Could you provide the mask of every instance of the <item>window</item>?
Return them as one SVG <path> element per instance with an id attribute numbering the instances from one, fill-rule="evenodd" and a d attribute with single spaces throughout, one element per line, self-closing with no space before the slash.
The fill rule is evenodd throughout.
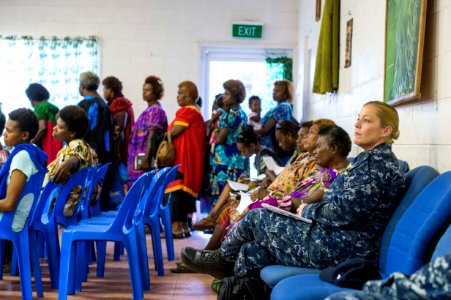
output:
<path id="1" fill-rule="evenodd" d="M 35 38 L 27 36 L 20 37 L 14 36 L 0 36 L 0 82 L 2 86 L 2 96 L 0 100 L 3 112 L 7 115 L 12 110 L 22 107 L 31 107 L 28 99 L 25 94 L 25 90 L 30 83 L 37 82 L 45 86 L 51 92 L 49 101 L 61 108 L 67 105 L 76 104 L 82 99 L 79 93 L 79 74 L 85 71 L 98 72 L 98 42 L 96 37 L 74 37 L 58 38 L 54 37 L 48 38 Z"/>

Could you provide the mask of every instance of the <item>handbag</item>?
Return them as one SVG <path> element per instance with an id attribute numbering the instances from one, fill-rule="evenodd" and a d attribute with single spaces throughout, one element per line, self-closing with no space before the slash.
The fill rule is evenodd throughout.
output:
<path id="1" fill-rule="evenodd" d="M 172 142 L 172 138 L 170 134 L 166 133 L 163 139 L 158 148 L 156 156 L 156 164 L 157 168 L 161 166 L 165 167 L 166 166 L 173 166 L 174 162 L 175 162 L 176 154 L 175 148 Z"/>

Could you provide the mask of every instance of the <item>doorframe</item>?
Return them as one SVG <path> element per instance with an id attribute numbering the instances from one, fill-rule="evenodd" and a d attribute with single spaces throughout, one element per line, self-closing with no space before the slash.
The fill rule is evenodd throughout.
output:
<path id="1" fill-rule="evenodd" d="M 266 57 L 272 57 L 285 56 L 293 58 L 294 49 L 289 47 L 271 48 L 267 48 L 255 46 L 229 45 L 221 45 L 199 44 L 200 60 L 199 89 L 199 93 L 203 100 L 201 111 L 205 119 L 209 119 L 209 110 L 210 102 L 214 99 L 208 99 L 209 91 L 208 79 L 210 76 L 210 62 L 215 60 L 228 61 L 226 60 L 235 61 L 258 62 L 265 61 Z M 295 73 L 293 67 L 293 78 L 295 78 Z M 294 79 L 292 83 L 296 82 Z"/>

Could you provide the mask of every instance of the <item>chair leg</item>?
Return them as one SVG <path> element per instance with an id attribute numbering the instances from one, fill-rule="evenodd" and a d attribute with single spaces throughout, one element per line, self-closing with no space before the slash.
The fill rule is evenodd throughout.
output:
<path id="1" fill-rule="evenodd" d="M 59 280 L 58 299 L 67 299 L 69 284 L 69 280 L 70 278 L 69 273 L 73 270 L 75 266 L 75 262 L 74 257 L 76 253 L 75 246 L 70 239 L 66 240 L 63 235 L 62 247 L 61 260 L 61 271 L 59 275 Z"/>
<path id="2" fill-rule="evenodd" d="M 34 232 L 30 232 L 29 237 L 30 251 L 32 267 L 33 267 L 33 272 L 35 280 L 35 286 L 38 297 L 43 297 L 43 287 L 41 271 L 38 251 L 34 251 L 38 247 L 37 245 L 36 236 Z"/>
<path id="3" fill-rule="evenodd" d="M 141 270 L 140 270 L 143 287 L 144 290 L 149 290 L 150 288 L 150 278 L 148 258 L 146 242 L 145 226 L 143 223 L 143 226 L 136 226 L 136 235 L 137 233 L 136 239 L 138 243 L 139 258 L 140 262 L 139 263 Z"/>
<path id="4" fill-rule="evenodd" d="M 21 289 L 23 299 L 32 299 L 32 285 L 31 274 L 30 257 L 28 241 L 28 235 L 24 232 L 13 244 L 14 252 L 16 252 L 19 266 L 19 270 Z"/>
<path id="5" fill-rule="evenodd" d="M 143 292 L 141 280 L 140 275 L 140 270 L 139 266 L 138 253 L 136 241 L 136 237 L 131 237 L 137 233 L 131 232 L 128 236 L 129 239 L 125 239 L 124 242 L 125 249 L 127 253 L 128 262 L 129 266 L 129 270 L 131 285 L 132 289 L 133 299 L 143 299 Z"/>
<path id="6" fill-rule="evenodd" d="M 106 241 L 98 241 L 96 242 L 97 248 L 97 277 L 104 277 L 105 264 L 106 258 Z"/>
<path id="7" fill-rule="evenodd" d="M 46 242 L 47 256 L 49 266 L 51 283 L 51 289 L 57 289 L 59 285 L 58 281 L 59 275 L 60 251 L 58 232 L 57 229 L 50 226 L 47 232 Z"/>
<path id="8" fill-rule="evenodd" d="M 118 242 L 115 242 L 114 245 L 114 261 L 120 261 L 120 256 L 123 255 L 122 245 L 123 247 L 122 243 Z"/>
<path id="9" fill-rule="evenodd" d="M 174 243 L 172 233 L 171 219 L 167 216 L 166 215 L 162 217 L 165 235 L 165 240 L 167 252 L 167 257 L 168 261 L 174 261 L 175 259 Z"/>
<path id="10" fill-rule="evenodd" d="M 154 259 L 155 266 L 158 276 L 164 276 L 164 269 L 163 260 L 162 249 L 161 240 L 159 232 L 159 223 L 154 221 L 152 218 L 150 222 L 152 242 L 153 247 Z"/>

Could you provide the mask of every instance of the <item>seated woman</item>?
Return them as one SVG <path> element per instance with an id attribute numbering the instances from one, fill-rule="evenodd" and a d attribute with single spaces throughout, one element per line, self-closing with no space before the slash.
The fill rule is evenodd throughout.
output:
<path id="1" fill-rule="evenodd" d="M 67 106 L 60 110 L 56 125 L 53 131 L 53 136 L 57 139 L 64 142 L 65 146 L 59 151 L 55 160 L 49 164 L 45 183 L 49 180 L 56 183 L 66 182 L 73 173 L 84 167 L 95 165 L 93 150 L 83 139 L 89 127 L 88 118 L 86 112 L 78 106 Z M 68 199 L 64 208 L 63 215 L 67 217 L 72 216 L 77 205 L 80 200 L 81 187 L 74 187 L 78 190 L 73 192 L 74 196 Z"/>
<path id="2" fill-rule="evenodd" d="M 264 166 L 263 157 L 269 154 L 280 167 L 282 164 L 279 158 L 275 155 L 273 151 L 265 147 L 261 146 L 257 142 L 258 137 L 253 130 L 251 134 L 249 130 L 248 131 L 240 133 L 239 137 L 241 137 L 242 142 L 237 141 L 237 146 L 242 156 L 249 157 L 255 154 L 257 155 L 255 162 L 255 167 L 257 170 L 257 175 L 265 174 L 273 180 L 274 176 L 267 170 L 266 166 L 258 168 L 258 166 Z M 215 226 L 215 222 L 227 203 L 232 190 L 228 184 L 225 185 L 214 207 L 207 217 L 192 226 L 194 230 L 200 230 L 213 229 Z M 298 126 L 294 123 L 289 121 L 283 121 L 281 125 L 277 124 L 278 130 L 278 139 L 280 139 L 280 145 L 288 152 L 294 153 L 296 146 Z M 246 137 L 250 140 L 255 140 L 257 143 L 249 142 L 249 147 L 243 143 Z M 255 149 L 250 152 L 247 150 L 253 143 L 255 148 Z M 251 188 L 256 186 L 256 183 L 251 183 Z M 241 144 L 244 147 L 243 150 L 239 148 Z M 256 151 L 257 147 L 261 152 Z M 242 179 L 237 180 L 242 182 Z M 256 153 L 266 154 L 262 155 Z"/>
<path id="3" fill-rule="evenodd" d="M 233 227 L 240 220 L 251 210 L 258 208 L 262 208 L 262 204 L 265 203 L 295 212 L 302 203 L 315 203 L 321 201 L 325 190 L 329 188 L 339 172 L 343 171 L 349 164 L 347 157 L 351 149 L 351 142 L 348 134 L 342 128 L 335 125 L 327 125 L 321 126 L 318 132 L 318 121 L 315 121 L 305 141 L 304 146 L 309 155 L 299 164 L 305 168 L 311 167 L 309 171 L 304 172 L 304 175 L 293 182 L 294 188 L 286 187 L 280 190 L 273 189 L 270 194 L 262 200 L 258 200 L 253 203 L 240 215 L 235 209 L 230 213 L 230 224 L 226 231 L 229 233 Z M 286 192 L 293 191 L 289 193 Z"/>
<path id="4" fill-rule="evenodd" d="M 378 259 L 382 234 L 388 221 L 398 204 L 405 187 L 405 181 L 400 171 L 397 158 L 393 153 L 390 145 L 399 135 L 399 118 L 396 110 L 385 102 L 373 101 L 364 105 L 355 125 L 354 142 L 365 150 L 357 156 L 352 166 L 338 175 L 335 181 L 324 194 L 321 203 L 301 204 L 297 211 L 302 217 L 312 219 L 311 224 L 262 209 L 251 210 L 237 225 L 218 250 L 213 251 L 184 248 L 181 253 L 182 262 L 195 271 L 209 274 L 218 278 L 234 275 L 238 277 L 256 276 L 262 267 L 272 264 L 279 264 L 320 269 L 338 264 L 351 257 L 363 257 L 369 259 Z"/>
<path id="5" fill-rule="evenodd" d="M 39 127 L 39 121 L 37 116 L 31 109 L 21 108 L 13 111 L 9 114 L 9 118 L 6 122 L 3 136 L 5 145 L 14 148 L 6 160 L 0 171 L 0 221 L 3 217 L 3 212 L 11 212 L 15 210 L 15 213 L 11 229 L 16 232 L 22 231 L 24 227 L 29 214 L 32 203 L 35 199 L 27 195 L 18 203 L 20 195 L 26 184 L 34 174 L 40 173 L 43 175 L 47 172 L 46 163 L 48 157 L 46 153 L 36 146 L 30 143 L 38 131 Z M 12 254 L 12 244 L 8 240 L 5 244 L 5 255 L 6 261 L 10 261 Z"/>
<path id="6" fill-rule="evenodd" d="M 30 201 L 21 201 L 19 207 L 16 207 L 20 195 L 26 183 L 31 176 L 39 172 L 43 174 L 47 171 L 46 166 L 47 154 L 36 146 L 30 143 L 38 131 L 39 127 L 39 121 L 36 115 L 32 110 L 24 108 L 13 110 L 9 115 L 9 119 L 6 121 L 4 134 L 3 134 L 5 145 L 14 149 L 8 157 L 0 172 L 0 220 L 5 212 L 9 212 L 16 209 L 16 213 L 12 226 L 14 231 L 22 231 L 28 216 L 31 205 Z"/>

